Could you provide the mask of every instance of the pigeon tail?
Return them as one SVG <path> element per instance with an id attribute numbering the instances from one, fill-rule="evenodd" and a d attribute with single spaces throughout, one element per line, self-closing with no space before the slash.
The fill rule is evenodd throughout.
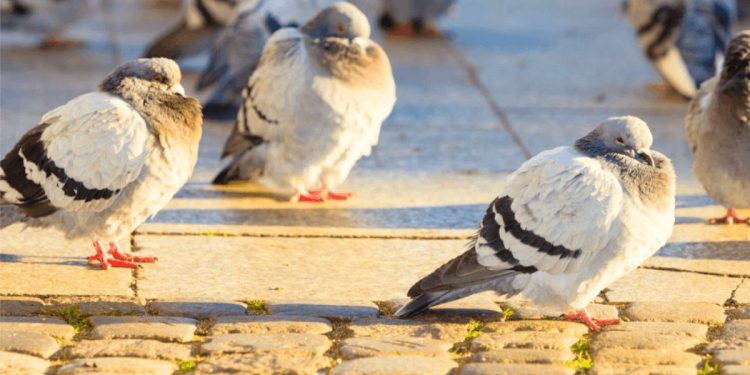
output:
<path id="1" fill-rule="evenodd" d="M 262 177 L 266 160 L 265 156 L 266 150 L 265 144 L 244 151 L 234 158 L 231 163 L 220 172 L 214 179 L 212 183 L 215 185 L 225 185 L 236 180 L 246 180 L 255 181 Z"/>
<path id="2" fill-rule="evenodd" d="M 448 291 L 441 292 L 432 292 L 423 294 L 413 299 L 399 309 L 394 315 L 395 317 L 409 318 L 425 312 L 429 308 L 442 302 L 445 296 L 451 292 Z"/>

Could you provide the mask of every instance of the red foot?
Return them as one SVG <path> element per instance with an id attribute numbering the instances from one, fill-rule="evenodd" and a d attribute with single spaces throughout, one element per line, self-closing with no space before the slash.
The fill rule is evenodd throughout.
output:
<path id="1" fill-rule="evenodd" d="M 147 263 L 154 262 L 158 259 L 154 257 L 140 257 L 125 253 L 121 253 L 113 242 L 109 242 L 110 249 L 105 253 L 100 245 L 99 241 L 93 241 L 93 245 L 97 253 L 87 258 L 89 264 L 92 264 L 95 260 L 99 262 L 103 270 L 107 270 L 111 267 L 132 268 L 136 268 L 139 266 L 135 263 Z"/>
<path id="2" fill-rule="evenodd" d="M 298 191 L 297 192 L 292 198 L 292 201 L 301 202 L 309 202 L 318 203 L 323 202 L 323 198 L 320 194 L 319 192 L 310 192 L 306 194 Z"/>
<path id="3" fill-rule="evenodd" d="M 401 37 L 412 37 L 416 34 L 410 24 L 397 24 L 390 32 L 390 34 L 394 36 Z"/>
<path id="4" fill-rule="evenodd" d="M 580 321 L 587 325 L 591 331 L 598 331 L 601 327 L 611 325 L 615 325 L 620 323 L 620 319 L 603 320 L 590 318 L 584 308 L 575 312 L 570 312 L 565 314 L 565 319 L 569 321 Z"/>
<path id="5" fill-rule="evenodd" d="M 158 258 L 150 256 L 144 256 L 142 257 L 127 253 L 121 253 L 114 242 L 109 242 L 109 249 L 108 253 L 118 260 L 139 263 L 151 263 L 155 262 Z"/>
<path id="6" fill-rule="evenodd" d="M 710 224 L 728 224 L 730 225 L 736 223 L 748 223 L 748 218 L 745 218 L 738 215 L 735 210 L 730 208 L 727 211 L 726 215 L 723 217 L 709 219 L 708 222 Z"/>
<path id="7" fill-rule="evenodd" d="M 424 28 L 423 33 L 425 36 L 433 38 L 441 37 L 442 36 L 442 32 L 433 26 L 427 26 Z"/>
<path id="8" fill-rule="evenodd" d="M 326 197 L 327 199 L 336 200 L 346 200 L 355 194 L 352 192 L 337 192 L 327 191 L 326 193 Z"/>
<path id="9" fill-rule="evenodd" d="M 60 38 L 61 37 L 51 37 L 41 41 L 39 45 L 39 49 L 54 49 L 77 48 L 83 46 L 84 42 L 80 40 Z"/>

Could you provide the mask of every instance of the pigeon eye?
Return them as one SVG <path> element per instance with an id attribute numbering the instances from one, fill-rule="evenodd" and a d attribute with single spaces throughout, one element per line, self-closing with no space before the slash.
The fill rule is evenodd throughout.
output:
<path id="1" fill-rule="evenodd" d="M 624 145 L 624 141 L 622 137 L 617 137 L 616 140 L 617 143 L 622 145 L 623 143 Z"/>
<path id="2" fill-rule="evenodd" d="M 339 33 L 343 33 L 345 30 L 344 26 L 340 24 L 337 26 L 337 30 Z"/>

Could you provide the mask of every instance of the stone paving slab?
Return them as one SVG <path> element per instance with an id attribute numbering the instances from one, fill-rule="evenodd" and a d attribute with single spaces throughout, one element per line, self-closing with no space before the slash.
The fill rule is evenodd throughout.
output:
<path id="1" fill-rule="evenodd" d="M 132 357 L 171 360 L 183 360 L 191 357 L 191 349 L 188 345 L 173 343 L 167 343 L 154 340 L 132 339 L 119 339 L 115 340 L 83 340 L 72 346 L 65 347 L 60 355 L 64 358 L 82 358 L 105 357 Z"/>
<path id="2" fill-rule="evenodd" d="M 612 366 L 632 365 L 645 366 L 666 366 L 689 367 L 697 367 L 699 363 L 704 359 L 700 356 L 695 354 L 678 351 L 664 350 L 649 350 L 625 348 L 616 347 L 610 348 L 605 347 L 597 350 L 593 356 L 595 363 L 605 366 L 609 365 Z"/>
<path id="3" fill-rule="evenodd" d="M 0 373 L 9 374 L 41 374 L 45 373 L 50 364 L 49 361 L 38 358 L 33 356 L 5 351 L 0 351 Z"/>
<path id="4" fill-rule="evenodd" d="M 596 335 L 592 341 L 591 345 L 591 349 L 593 356 L 601 350 L 610 349 L 632 349 L 655 350 L 681 352 L 700 344 L 703 340 L 692 336 L 680 335 L 654 334 L 641 332 L 625 331 L 605 331 Z"/>
<path id="5" fill-rule="evenodd" d="M 389 356 L 387 357 L 378 357 L 362 358 L 344 362 L 334 367 L 331 371 L 331 375 L 384 375 L 397 373 L 404 375 L 449 375 L 458 366 L 455 362 L 447 359 L 406 356 Z"/>
<path id="6" fill-rule="evenodd" d="M 216 335 L 230 333 L 244 333 L 248 334 L 271 333 L 292 333 L 315 334 L 324 334 L 332 331 L 332 326 L 328 320 L 321 318 L 306 316 L 282 315 L 272 315 L 250 316 L 224 316 L 217 318 L 216 322 L 211 329 L 211 334 Z"/>
<path id="7" fill-rule="evenodd" d="M 31 315 L 40 313 L 44 303 L 41 299 L 34 297 L 10 296 L 2 296 L 0 299 L 0 316 L 10 315 L 14 316 Z"/>
<path id="8" fill-rule="evenodd" d="M 69 340 L 73 339 L 74 333 L 74 329 L 64 321 L 58 318 L 38 317 L 25 317 L 5 316 L 0 318 L 0 332 L 5 331 L 19 331 L 40 333 L 60 339 Z"/>
<path id="9" fill-rule="evenodd" d="M 47 310 L 52 312 L 74 307 L 82 315 L 106 315 L 110 314 L 125 315 L 145 315 L 145 300 L 138 297 L 123 297 L 105 296 L 94 298 L 83 296 L 56 296 L 47 298 Z"/>
<path id="10" fill-rule="evenodd" d="M 709 326 L 695 323 L 680 323 L 658 322 L 621 322 L 620 324 L 603 327 L 602 330 L 606 332 L 610 331 L 638 333 L 644 335 L 659 335 L 682 336 L 687 336 L 695 338 L 702 341 L 707 339 L 708 330 Z"/>
<path id="11" fill-rule="evenodd" d="M 386 336 L 382 337 L 360 337 L 350 338 L 343 341 L 340 350 L 343 359 L 347 360 L 366 357 L 378 357 L 394 355 L 420 356 L 429 357 L 448 358 L 448 351 L 454 344 L 450 342 L 420 337 L 396 336 Z"/>
<path id="12" fill-rule="evenodd" d="M 129 373 L 133 374 L 154 375 L 170 375 L 177 369 L 176 365 L 170 362 L 159 360 L 137 358 L 125 357 L 103 357 L 97 358 L 79 359 L 63 366 L 58 370 L 57 374 L 62 375 L 95 374 L 125 374 Z"/>
<path id="13" fill-rule="evenodd" d="M 715 362 L 723 366 L 731 364 L 737 365 L 750 366 L 750 349 L 729 349 L 727 350 L 722 350 L 715 353 L 714 354 L 713 358 Z"/>
<path id="14" fill-rule="evenodd" d="M 730 366 L 723 367 L 722 370 L 722 374 L 725 375 L 744 375 L 750 373 L 750 366 L 736 365 L 728 365 Z"/>
<path id="15" fill-rule="evenodd" d="M 570 375 L 575 374 L 575 370 L 559 365 L 522 364 L 509 364 L 487 363 L 470 363 L 461 368 L 461 375 L 535 375 L 539 374 L 562 375 Z"/>
<path id="16" fill-rule="evenodd" d="M 609 366 L 607 365 L 603 366 L 595 365 L 589 373 L 593 375 L 652 375 L 656 374 L 661 375 L 693 375 L 697 372 L 695 367 L 662 366 Z M 726 374 L 725 369 L 722 368 L 722 374 Z"/>
<path id="17" fill-rule="evenodd" d="M 376 306 L 372 302 L 360 300 L 340 300 L 332 299 L 324 300 L 307 299 L 303 300 L 269 300 L 264 303 L 269 312 L 274 314 L 289 315 L 314 316 L 327 318 L 344 319 L 350 320 L 357 318 L 365 318 L 377 316 L 379 312 Z"/>
<path id="18" fill-rule="evenodd" d="M 639 302 L 635 302 L 627 306 L 625 310 L 625 314 L 630 320 L 639 321 L 653 321 L 672 322 L 699 323 L 716 325 L 724 323 L 726 316 L 722 306 L 715 304 L 698 302 L 688 303 Z"/>
<path id="19" fill-rule="evenodd" d="M 124 316 L 97 316 L 90 318 L 93 329 L 91 333 L 91 337 L 97 339 L 127 339 L 131 338 L 150 339 L 155 339 L 168 341 L 187 342 L 192 341 L 196 328 L 197 321 L 189 318 L 175 317 L 158 317 L 148 316 L 144 317 Z"/>
<path id="20" fill-rule="evenodd" d="M 402 336 L 421 337 L 452 342 L 457 342 L 462 341 L 467 330 L 466 324 L 440 322 L 428 323 L 399 319 L 360 318 L 354 320 L 348 328 L 353 332 L 356 337 L 377 337 Z"/>
<path id="21" fill-rule="evenodd" d="M 483 362 L 509 364 L 555 364 L 559 365 L 574 359 L 575 355 L 568 350 L 554 350 L 520 349 L 506 349 L 476 353 L 471 356 L 470 360 L 473 362 Z"/>
<path id="22" fill-rule="evenodd" d="M 15 352 L 24 354 L 28 354 L 43 358 L 48 358 L 58 350 L 60 346 L 55 339 L 47 335 L 36 332 L 22 331 L 6 331 L 0 331 L 0 351 Z"/>
<path id="23" fill-rule="evenodd" d="M 476 352 L 485 351 L 491 351 L 503 349 L 522 348 L 543 350 L 568 350 L 570 346 L 580 340 L 577 337 L 553 332 L 535 331 L 514 331 L 499 334 L 497 333 L 483 333 L 471 342 L 471 350 Z"/>
<path id="24" fill-rule="evenodd" d="M 738 303 L 743 304 L 750 304 L 750 282 L 745 279 L 741 285 L 737 289 L 734 296 L 734 300 Z"/>
<path id="25" fill-rule="evenodd" d="M 711 342 L 708 347 L 708 351 L 713 351 L 725 349 L 746 349 L 750 348 L 750 319 L 742 319 L 728 322 L 722 327 L 721 335 L 719 336 L 717 340 Z"/>
<path id="26" fill-rule="evenodd" d="M 331 343 L 327 337 L 322 335 L 289 333 L 274 333 L 272 334 L 226 334 L 213 336 L 206 342 L 201 345 L 201 352 L 207 354 L 227 354 L 261 352 L 270 351 L 307 351 L 321 355 L 330 347 Z"/>
<path id="27" fill-rule="evenodd" d="M 653 301 L 668 303 L 677 302 L 705 302 L 723 305 L 731 296 L 733 291 L 738 287 L 741 279 L 684 272 L 679 272 L 644 269 L 637 269 L 609 286 L 606 295 L 610 303 Z"/>
<path id="28" fill-rule="evenodd" d="M 589 332 L 587 327 L 583 324 L 574 322 L 543 320 L 527 320 L 525 321 L 489 322 L 484 326 L 483 331 L 490 332 L 500 335 L 515 332 L 533 332 L 555 334 L 559 334 L 569 336 L 581 337 Z"/>
<path id="29" fill-rule="evenodd" d="M 556 310 L 547 308 L 539 307 L 529 303 L 530 302 L 520 299 L 513 298 L 501 303 L 502 306 L 510 307 L 514 313 L 512 319 L 555 319 L 560 318 L 561 314 Z M 591 318 L 606 320 L 619 318 L 619 313 L 616 306 L 592 303 L 585 307 Z"/>
<path id="30" fill-rule="evenodd" d="M 150 301 L 147 307 L 148 311 L 155 315 L 188 317 L 196 319 L 203 319 L 214 318 L 221 316 L 244 314 L 246 311 L 246 305 L 242 303 L 231 301 L 214 301 L 162 300 Z"/>
<path id="31" fill-rule="evenodd" d="M 291 351 L 280 353 L 252 353 L 234 354 L 208 357 L 197 365 L 194 374 L 237 373 L 255 375 L 278 374 L 315 374 L 330 364 L 329 359 L 306 351 Z"/>

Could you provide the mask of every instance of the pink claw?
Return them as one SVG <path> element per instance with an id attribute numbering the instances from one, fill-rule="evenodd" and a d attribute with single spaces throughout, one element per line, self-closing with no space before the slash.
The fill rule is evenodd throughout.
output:
<path id="1" fill-rule="evenodd" d="M 735 210 L 730 208 L 727 211 L 726 215 L 722 217 L 709 219 L 709 224 L 726 224 L 743 223 L 748 223 L 748 218 L 742 217 L 737 214 Z"/>
<path id="2" fill-rule="evenodd" d="M 111 267 L 130 268 L 136 268 L 139 266 L 135 263 L 147 263 L 154 262 L 158 259 L 155 257 L 140 257 L 125 253 L 119 252 L 116 245 L 112 242 L 109 243 L 110 248 L 106 253 L 112 256 L 114 258 L 105 257 L 105 253 L 100 245 L 99 241 L 93 241 L 93 245 L 96 251 L 96 254 L 92 255 L 87 258 L 88 263 L 91 264 L 95 261 L 99 262 L 103 270 L 107 270 Z"/>
<path id="3" fill-rule="evenodd" d="M 591 331 L 598 331 L 601 327 L 611 325 L 615 325 L 620 323 L 620 319 L 612 319 L 608 320 L 594 319 L 590 318 L 585 310 L 586 309 L 582 309 L 574 312 L 569 312 L 565 314 L 565 319 L 569 321 L 580 321 L 587 325 Z"/>
<path id="4" fill-rule="evenodd" d="M 140 263 L 151 263 L 155 262 L 158 258 L 150 256 L 144 256 L 142 257 L 127 253 L 121 253 L 114 242 L 110 242 L 109 245 L 110 247 L 108 253 L 112 255 L 117 260 L 133 262 Z"/>

